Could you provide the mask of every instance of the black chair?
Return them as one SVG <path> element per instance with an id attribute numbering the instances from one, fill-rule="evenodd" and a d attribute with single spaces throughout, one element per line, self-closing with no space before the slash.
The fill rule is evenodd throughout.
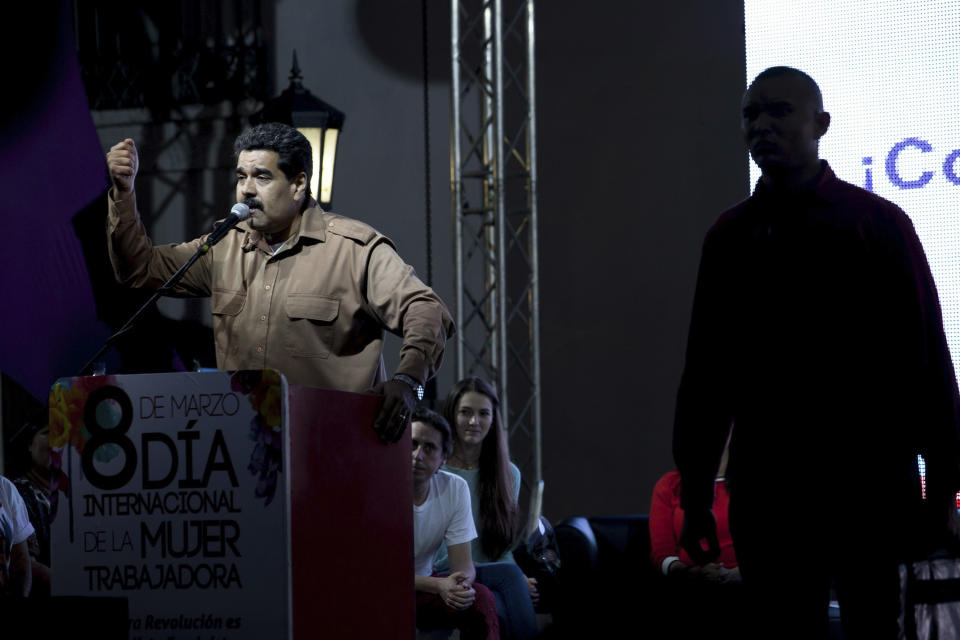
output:
<path id="1" fill-rule="evenodd" d="M 661 577 L 651 564 L 648 516 L 644 514 L 633 515 L 572 517 L 562 521 L 555 528 L 561 561 L 558 602 L 552 613 L 557 637 L 601 637 L 626 625 L 628 629 L 645 618 L 645 613 L 654 604 Z"/>

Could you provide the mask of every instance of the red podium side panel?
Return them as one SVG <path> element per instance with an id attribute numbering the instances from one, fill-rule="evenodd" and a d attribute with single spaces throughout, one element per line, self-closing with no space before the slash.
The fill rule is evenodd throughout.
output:
<path id="1" fill-rule="evenodd" d="M 291 516 L 292 598 L 294 639 L 299 640 L 319 638 L 414 638 L 414 621 L 411 446 L 409 430 L 400 442 L 390 445 L 381 444 L 371 426 L 383 399 L 377 396 L 289 386 L 289 421 Z"/>

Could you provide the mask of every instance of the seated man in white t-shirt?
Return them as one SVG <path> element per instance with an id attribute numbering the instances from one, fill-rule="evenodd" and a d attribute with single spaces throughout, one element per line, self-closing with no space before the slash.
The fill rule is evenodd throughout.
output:
<path id="1" fill-rule="evenodd" d="M 415 582 L 417 627 L 424 630 L 458 628 L 463 640 L 499 638 L 499 627 L 494 596 L 486 587 L 474 582 L 475 571 L 471 555 L 471 542 L 477 535 L 473 520 L 468 486 L 462 478 L 439 470 L 452 448 L 450 427 L 443 416 L 420 406 L 415 410 L 411 419 L 412 441 Z M 446 542 L 451 573 L 444 576 L 433 574 L 434 559 L 442 542 Z"/>
<path id="2" fill-rule="evenodd" d="M 5 477 L 0 476 L 0 598 L 4 595 L 19 597 L 26 597 L 30 592 L 32 579 L 31 562 L 28 549 L 27 540 L 35 531 L 30 522 L 25 504 L 14 484 Z"/>

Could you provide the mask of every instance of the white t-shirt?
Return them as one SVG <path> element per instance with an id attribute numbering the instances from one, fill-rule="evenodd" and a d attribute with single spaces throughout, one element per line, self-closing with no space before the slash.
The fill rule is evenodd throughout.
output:
<path id="1" fill-rule="evenodd" d="M 438 471 L 430 480 L 429 492 L 424 504 L 413 506 L 415 575 L 431 576 L 435 557 L 442 541 L 448 546 L 471 542 L 477 535 L 472 515 L 468 484 L 461 478 L 445 471 Z"/>
<path id="2" fill-rule="evenodd" d="M 8 568 L 11 559 L 10 552 L 11 547 L 24 541 L 34 532 L 34 528 L 30 522 L 25 503 L 13 483 L 4 477 L 0 476 L 0 550 L 6 558 L 7 567 L 0 567 L 0 573 L 5 573 Z"/>

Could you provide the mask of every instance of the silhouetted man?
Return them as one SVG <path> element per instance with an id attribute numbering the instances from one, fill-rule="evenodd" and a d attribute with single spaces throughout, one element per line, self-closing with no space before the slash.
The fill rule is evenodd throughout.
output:
<path id="1" fill-rule="evenodd" d="M 838 179 L 818 154 L 818 143 L 831 124 L 816 83 L 802 71 L 776 66 L 759 74 L 742 100 L 742 135 L 763 175 L 750 198 L 721 215 L 705 238 L 695 294 L 685 367 L 678 395 L 673 452 L 682 477 L 685 529 L 682 544 L 693 555 L 709 559 L 715 550 L 715 525 L 711 512 L 713 481 L 727 434 L 733 429 L 728 470 L 731 531 L 744 583 L 752 595 L 759 636 L 812 638 L 826 635 L 829 588 L 835 584 L 846 638 L 887 638 L 897 636 L 898 563 L 943 543 L 957 516 L 954 496 L 958 488 L 958 401 L 956 379 L 944 336 L 937 293 L 920 243 L 908 218 L 895 204 Z M 916 455 L 927 459 L 926 502 L 922 501 Z"/>

